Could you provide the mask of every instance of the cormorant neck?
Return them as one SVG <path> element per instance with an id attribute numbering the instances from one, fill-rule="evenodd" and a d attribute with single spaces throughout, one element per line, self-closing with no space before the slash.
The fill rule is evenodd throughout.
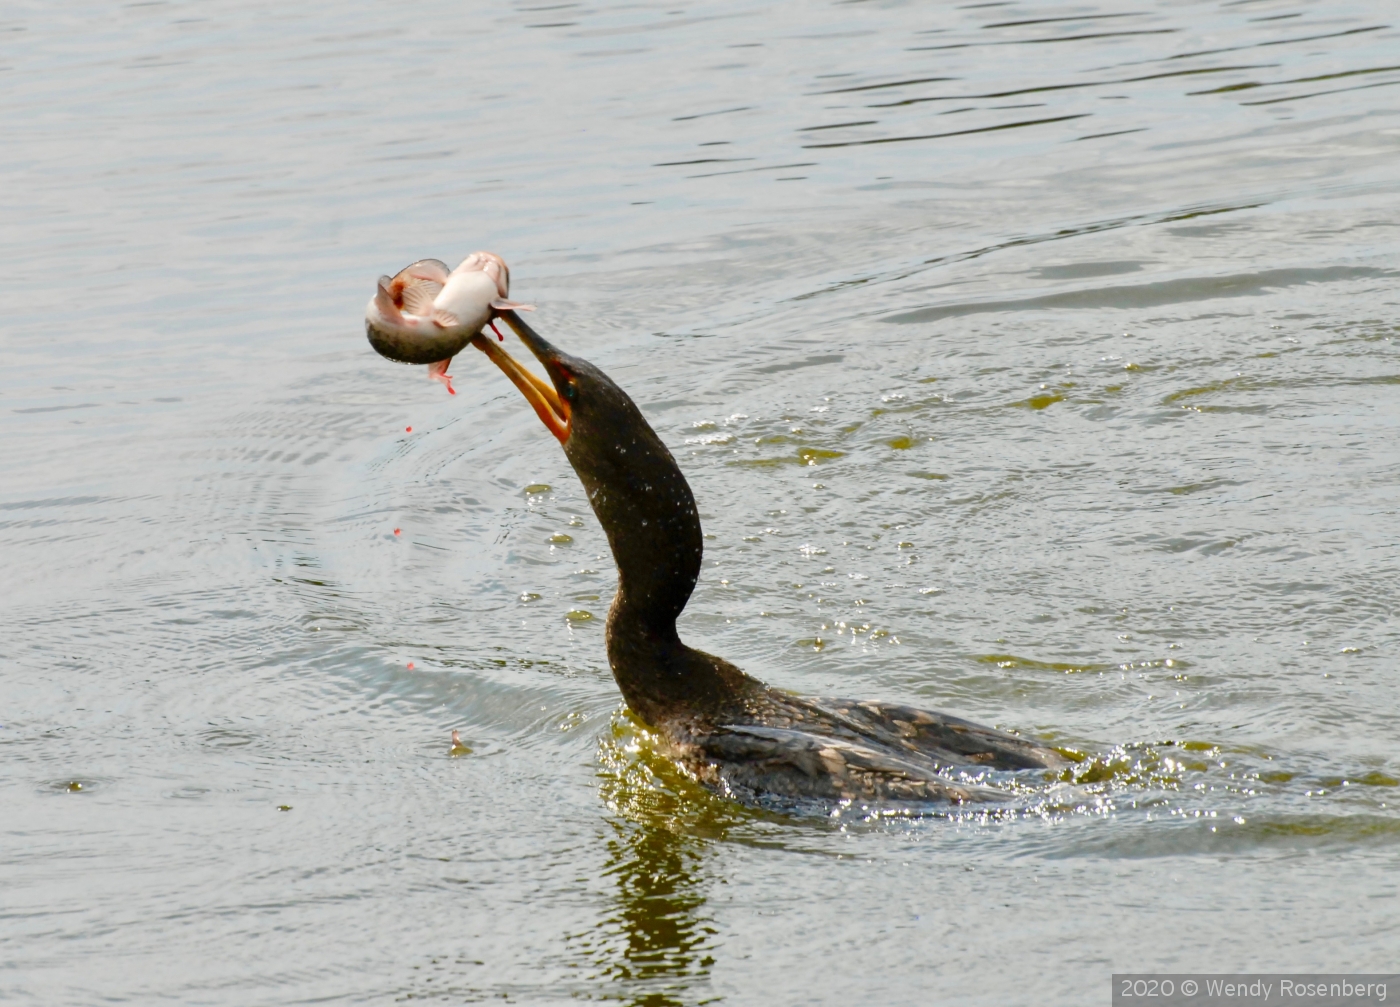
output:
<path id="1" fill-rule="evenodd" d="M 732 666 L 688 647 L 680 641 L 675 625 L 698 580 L 703 552 L 701 525 L 692 493 L 676 461 L 629 397 L 599 370 L 573 357 L 568 362 L 582 385 L 564 449 L 587 492 L 592 507 L 609 540 L 618 575 L 618 588 L 607 621 L 607 646 L 611 668 L 629 706 L 654 726 L 675 716 L 713 709 L 733 693 Z"/>

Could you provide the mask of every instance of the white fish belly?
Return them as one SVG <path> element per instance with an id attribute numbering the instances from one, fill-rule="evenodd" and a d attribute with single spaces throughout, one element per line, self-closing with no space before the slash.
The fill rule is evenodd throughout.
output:
<path id="1" fill-rule="evenodd" d="M 495 282 L 481 270 L 453 272 L 433 303 L 434 309 L 448 312 L 458 320 L 460 325 L 455 327 L 475 333 L 489 321 L 491 316 L 491 304 L 499 295 Z"/>

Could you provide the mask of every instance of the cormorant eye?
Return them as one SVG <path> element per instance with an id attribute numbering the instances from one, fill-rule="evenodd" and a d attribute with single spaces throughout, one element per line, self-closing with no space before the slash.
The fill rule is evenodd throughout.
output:
<path id="1" fill-rule="evenodd" d="M 570 401 L 574 401 L 577 397 L 578 392 L 576 383 L 570 380 L 565 386 L 562 393 L 564 398 Z"/>

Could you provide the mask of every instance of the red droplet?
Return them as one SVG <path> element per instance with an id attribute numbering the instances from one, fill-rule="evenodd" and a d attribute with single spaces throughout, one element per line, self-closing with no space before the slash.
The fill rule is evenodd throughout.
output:
<path id="1" fill-rule="evenodd" d="M 405 427 L 406 432 L 411 433 L 413 428 L 410 426 Z"/>
<path id="2" fill-rule="evenodd" d="M 401 534 L 401 530 L 400 528 L 396 528 L 392 530 L 395 536 L 399 536 Z"/>
<path id="3" fill-rule="evenodd" d="M 414 669 L 415 665 L 413 664 L 415 663 L 411 661 L 407 663 L 407 669 L 410 670 Z"/>

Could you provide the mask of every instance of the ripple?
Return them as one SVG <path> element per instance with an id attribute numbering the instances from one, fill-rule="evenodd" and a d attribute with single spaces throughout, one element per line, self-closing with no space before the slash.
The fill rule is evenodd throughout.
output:
<path id="1" fill-rule="evenodd" d="M 1018 1001 L 1032 985 L 1051 1003 L 1075 1003 L 1083 956 L 1064 952 L 1066 930 L 1094 935 L 1092 954 L 1163 970 L 1177 960 L 1351 962 L 1391 952 L 1394 897 L 1397 416 L 1395 30 L 1354 0 L 1316 9 L 1098 4 L 1067 10 L 827 3 L 788 8 L 549 5 L 479 12 L 314 4 L 247 10 L 216 0 L 199 12 L 162 4 L 8 16 L 18 87 L 5 92 L 8 277 L 0 507 L 5 852 L 12 1000 L 28 1003 L 339 1001 L 347 996 L 690 1004 L 772 988 L 796 1002 Z M 784 690 L 913 704 L 1038 733 L 1078 759 L 1065 778 L 991 779 L 1009 798 L 993 809 L 743 808 L 690 782 L 619 708 L 601 629 L 617 573 L 576 474 L 510 384 L 473 353 L 455 361 L 457 395 L 368 351 L 360 312 L 380 271 L 425 254 L 454 261 L 479 246 L 502 252 L 543 333 L 616 377 L 676 454 L 702 509 L 706 560 L 681 635 Z M 1268 906 L 1270 927 L 1248 927 L 1244 907 Z M 1153 941 L 1172 913 L 1193 923 Z"/>

